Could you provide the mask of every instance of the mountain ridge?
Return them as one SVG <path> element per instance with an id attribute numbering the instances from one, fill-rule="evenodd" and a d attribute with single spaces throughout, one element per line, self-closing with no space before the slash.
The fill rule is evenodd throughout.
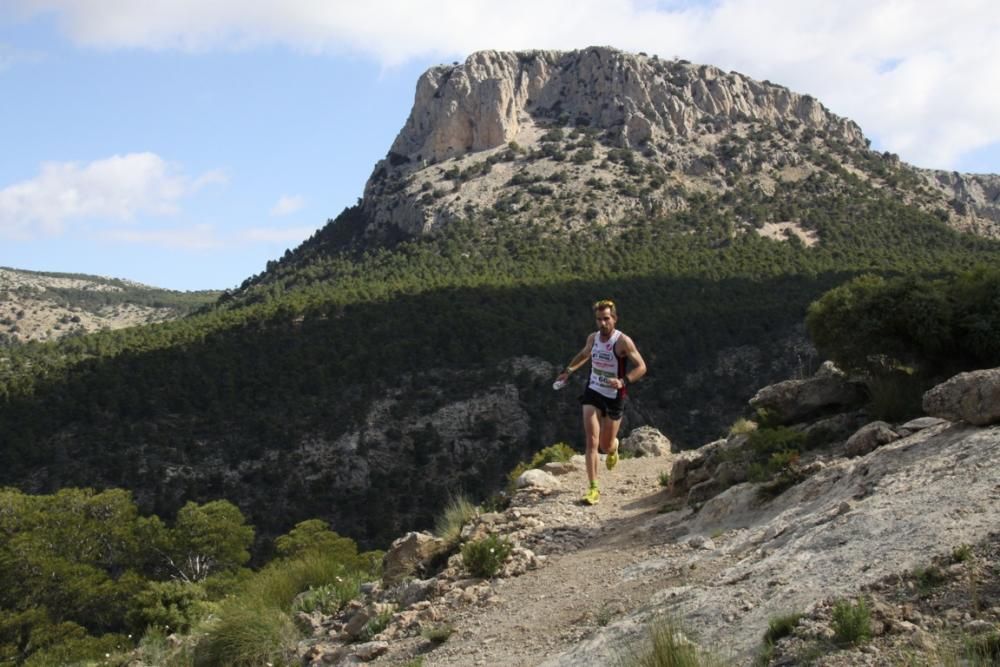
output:
<path id="1" fill-rule="evenodd" d="M 707 65 L 627 53 L 603 46 L 575 51 L 476 52 L 460 64 L 430 68 L 418 81 L 413 109 L 387 155 L 375 167 L 365 187 L 362 209 L 367 218 L 366 236 L 377 239 L 428 233 L 453 221 L 499 209 L 524 224 L 543 218 L 546 227 L 569 231 L 596 225 L 615 227 L 631 215 L 684 210 L 684 202 L 676 190 L 728 192 L 738 181 L 772 192 L 775 180 L 800 179 L 827 168 L 830 154 L 852 174 L 893 191 L 959 229 L 1000 239 L 1000 176 L 968 175 L 910 167 L 891 154 L 872 151 L 858 124 L 830 112 L 812 96 Z M 534 194 L 557 200 L 586 198 L 596 181 L 628 183 L 611 204 L 559 208 L 558 215 L 505 200 L 512 184 L 536 186 Z M 643 183 L 635 177 L 645 172 L 651 176 Z"/>

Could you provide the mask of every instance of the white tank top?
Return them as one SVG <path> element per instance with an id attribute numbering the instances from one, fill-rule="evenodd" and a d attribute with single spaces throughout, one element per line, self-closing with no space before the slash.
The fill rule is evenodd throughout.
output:
<path id="1" fill-rule="evenodd" d="M 591 352 L 591 373 L 588 387 L 609 398 L 618 398 L 618 390 L 610 385 L 611 380 L 623 376 L 625 359 L 615 356 L 615 346 L 623 332 L 615 330 L 607 341 L 601 341 L 600 331 L 595 334 Z"/>

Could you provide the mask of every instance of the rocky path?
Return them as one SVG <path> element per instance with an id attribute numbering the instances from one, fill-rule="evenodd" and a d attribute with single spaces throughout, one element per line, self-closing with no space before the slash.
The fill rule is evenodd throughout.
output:
<path id="1" fill-rule="evenodd" d="M 582 468 L 562 477 L 562 489 L 546 496 L 530 493 L 517 494 L 512 512 L 541 523 L 522 544 L 540 556 L 543 566 L 517 577 L 496 579 L 492 583 L 492 593 L 482 604 L 462 609 L 448 620 L 456 629 L 450 639 L 439 647 L 422 654 L 425 667 L 456 665 L 521 666 L 538 665 L 594 637 L 600 629 L 623 620 L 624 615 L 644 606 L 653 592 L 710 574 L 685 567 L 646 567 L 651 562 L 663 564 L 690 547 L 664 544 L 663 535 L 648 530 L 668 500 L 659 483 L 660 473 L 670 469 L 671 457 L 624 459 L 613 473 L 601 469 L 602 495 L 599 505 L 588 507 L 578 501 L 587 484 Z M 624 633 L 644 631 L 635 622 L 625 622 Z M 407 648 L 420 653 L 416 645 Z"/>
<path id="2" fill-rule="evenodd" d="M 399 637 L 375 663 L 395 665 L 521 667 L 533 666 L 618 665 L 628 649 L 643 647 L 652 620 L 666 613 L 688 637 L 734 665 L 751 664 L 771 619 L 791 613 L 812 614 L 800 633 L 805 644 L 831 653 L 821 664 L 887 664 L 877 641 L 853 652 L 827 645 L 831 635 L 829 609 L 836 600 L 852 600 L 870 590 L 890 600 L 884 581 L 896 584 L 964 545 L 979 545 L 980 554 L 996 554 L 987 538 L 1000 522 L 1000 426 L 983 429 L 943 422 L 857 458 L 827 454 L 811 476 L 772 501 L 759 501 L 755 485 L 738 484 L 706 502 L 696 512 L 669 499 L 659 484 L 660 473 L 671 469 L 673 456 L 624 460 L 611 475 L 602 469 L 602 500 L 596 507 L 584 507 L 578 500 L 586 485 L 582 465 L 562 476 L 558 490 L 522 492 L 488 530 L 509 535 L 538 558 L 538 566 L 518 575 L 468 583 L 452 579 L 451 592 L 435 604 L 436 621 L 453 626 L 453 634 L 439 646 L 420 636 Z M 926 622 L 892 601 L 883 604 L 881 645 L 897 656 L 949 639 L 945 636 L 926 639 L 943 629 L 930 622 L 948 610 L 930 607 L 924 614 Z M 991 596 L 980 608 L 952 610 L 957 620 L 943 630 L 963 632 L 979 623 L 987 630 L 1000 622 L 1000 601 Z M 980 591 L 993 590 L 992 573 L 1000 569 L 993 556 L 978 556 L 952 579 L 975 577 Z"/>

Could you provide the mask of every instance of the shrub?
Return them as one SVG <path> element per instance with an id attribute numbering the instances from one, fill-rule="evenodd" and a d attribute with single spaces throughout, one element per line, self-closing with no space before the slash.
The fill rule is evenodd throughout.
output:
<path id="1" fill-rule="evenodd" d="M 805 444 L 806 436 L 800 432 L 784 426 L 760 428 L 750 433 L 748 437 L 748 446 L 758 460 L 767 460 L 771 454 L 788 450 L 799 450 Z"/>
<path id="2" fill-rule="evenodd" d="M 747 434 L 757 430 L 758 426 L 756 422 L 742 418 L 738 418 L 731 426 L 728 432 L 729 436 L 744 434 Z"/>
<path id="3" fill-rule="evenodd" d="M 513 548 L 510 542 L 505 539 L 491 535 L 483 539 L 468 543 L 462 548 L 462 554 L 463 564 L 473 576 L 488 578 L 495 576 L 510 555 Z"/>
<path id="4" fill-rule="evenodd" d="M 508 475 L 509 486 L 512 490 L 517 479 L 525 471 L 531 469 L 540 468 L 547 463 L 554 462 L 564 462 L 569 460 L 576 453 L 566 442 L 560 442 L 540 450 L 534 455 L 530 462 L 520 462 Z"/>
<path id="5" fill-rule="evenodd" d="M 241 598 L 235 598 L 221 608 L 218 618 L 206 628 L 207 632 L 195 649 L 195 666 L 230 665 L 234 667 L 248 667 L 266 664 L 290 664 L 295 656 L 295 646 L 299 636 L 288 614 L 275 608 Z"/>
<path id="6" fill-rule="evenodd" d="M 343 609 L 346 603 L 358 597 L 360 593 L 360 578 L 356 576 L 346 576 L 339 581 L 321 586 L 310 586 L 307 591 L 297 596 L 292 607 L 293 612 L 301 611 L 308 613 L 318 611 L 324 614 L 331 615 Z"/>
<path id="7" fill-rule="evenodd" d="M 670 483 L 670 471 L 661 471 L 659 478 L 659 482 L 660 486 L 664 487 L 668 487 Z"/>
<path id="8" fill-rule="evenodd" d="M 438 644 L 445 642 L 454 633 L 454 627 L 451 625 L 446 623 L 424 629 L 421 633 L 422 637 L 433 643 Z"/>
<path id="9" fill-rule="evenodd" d="M 836 640 L 843 644 L 858 645 L 870 639 L 872 635 L 870 610 L 862 598 L 858 598 L 855 605 L 845 600 L 838 601 L 834 606 L 832 619 Z"/>
<path id="10" fill-rule="evenodd" d="M 650 642 L 644 650 L 632 653 L 620 662 L 621 667 L 714 667 L 724 665 L 723 661 L 713 655 L 700 651 L 696 645 L 688 640 L 672 622 L 660 620 L 651 624 L 649 632 Z"/>
<path id="11" fill-rule="evenodd" d="M 996 665 L 1000 664 L 1000 633 L 995 632 L 981 637 L 968 639 L 965 643 L 964 651 L 965 657 L 971 667 L 986 667 L 989 665 Z"/>
<path id="12" fill-rule="evenodd" d="M 458 543 L 463 526 L 474 518 L 477 513 L 477 508 L 464 496 L 460 495 L 451 498 L 435 522 L 435 535 L 451 545 Z"/>
<path id="13" fill-rule="evenodd" d="M 198 620 L 203 614 L 207 597 L 204 586 L 199 582 L 187 582 L 175 580 L 161 582 L 151 581 L 133 596 L 125 618 L 129 627 L 140 631 L 148 627 L 165 628 L 185 633 L 194 621 Z"/>
<path id="14" fill-rule="evenodd" d="M 325 585 L 333 585 L 341 594 L 348 595 L 354 588 L 354 583 L 360 575 L 355 574 L 336 561 L 313 553 L 301 558 L 288 561 L 278 561 L 263 569 L 249 581 L 244 592 L 237 597 L 266 606 L 284 610 L 290 609 L 293 600 L 302 592 L 314 587 Z"/>
<path id="15" fill-rule="evenodd" d="M 922 598 L 928 596 L 932 591 L 935 588 L 946 582 L 947 579 L 944 573 L 936 566 L 931 566 L 924 568 L 919 568 L 913 571 L 913 576 L 916 582 L 919 594 Z"/>
<path id="16" fill-rule="evenodd" d="M 765 633 L 764 638 L 765 642 L 773 644 L 779 640 L 790 635 L 802 617 L 802 613 L 793 613 L 775 617 L 769 620 L 768 629 Z"/>
<path id="17" fill-rule="evenodd" d="M 243 590 L 220 605 L 215 619 L 204 627 L 205 635 L 195 648 L 195 665 L 257 665 L 267 663 L 282 664 L 292 659 L 298 636 L 288 613 L 294 600 L 301 592 L 330 585 L 328 604 L 342 604 L 357 595 L 361 574 L 346 568 L 342 563 L 310 550 L 299 558 L 274 561 L 247 581 Z"/>
<path id="18" fill-rule="evenodd" d="M 972 550 L 970 545 L 966 544 L 963 544 L 954 548 L 952 552 L 952 559 L 954 563 L 966 562 L 972 559 Z"/>
<path id="19" fill-rule="evenodd" d="M 870 398 L 868 407 L 871 414 L 875 418 L 891 422 L 900 422 L 923 414 L 922 405 L 922 394 L 928 389 L 927 382 L 904 370 L 895 369 L 887 372 L 873 373 L 866 383 Z"/>
<path id="20" fill-rule="evenodd" d="M 22 663 L 26 667 L 49 667 L 53 665 L 90 664 L 104 659 L 105 654 L 121 651 L 132 647 L 131 641 L 126 636 L 115 634 L 107 634 L 100 637 L 95 637 L 84 634 L 83 629 L 77 626 L 71 630 L 72 637 L 62 637 L 53 645 L 34 653 Z"/>
<path id="21" fill-rule="evenodd" d="M 392 609 L 386 609 L 367 622 L 364 627 L 354 640 L 362 643 L 371 641 L 379 634 L 387 628 L 391 620 L 394 612 Z"/>

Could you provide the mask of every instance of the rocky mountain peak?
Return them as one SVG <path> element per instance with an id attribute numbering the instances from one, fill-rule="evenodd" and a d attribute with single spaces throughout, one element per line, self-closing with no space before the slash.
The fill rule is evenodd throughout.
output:
<path id="1" fill-rule="evenodd" d="M 631 54 L 606 47 L 594 47 L 572 52 L 542 51 L 510 52 L 484 51 L 472 54 L 463 64 L 431 68 L 419 80 L 412 114 L 391 148 L 392 156 L 417 162 L 436 162 L 505 145 L 528 128 L 539 123 L 593 127 L 613 132 L 621 148 L 639 148 L 675 137 L 691 137 L 705 118 L 724 126 L 749 121 L 764 121 L 777 125 L 793 120 L 817 131 L 832 132 L 848 143 L 861 145 L 865 140 L 858 125 L 832 114 L 811 96 L 795 94 L 786 88 L 708 66 Z"/>
<path id="2" fill-rule="evenodd" d="M 915 169 L 891 154 L 872 151 L 858 124 L 829 112 L 815 97 L 708 65 L 623 52 L 606 46 L 572 51 L 476 52 L 463 63 L 430 68 L 418 81 L 412 112 L 385 158 L 376 165 L 363 196 L 367 238 L 421 235 L 463 218 L 537 223 L 549 230 L 571 231 L 597 225 L 612 227 L 635 215 L 658 216 L 686 209 L 690 193 L 724 193 L 743 186 L 772 194 L 776 183 L 802 180 L 817 172 L 850 173 L 962 228 L 988 236 L 1000 236 L 1000 208 L 991 196 L 996 182 Z M 796 224 L 801 221 L 773 220 L 771 224 Z"/>

